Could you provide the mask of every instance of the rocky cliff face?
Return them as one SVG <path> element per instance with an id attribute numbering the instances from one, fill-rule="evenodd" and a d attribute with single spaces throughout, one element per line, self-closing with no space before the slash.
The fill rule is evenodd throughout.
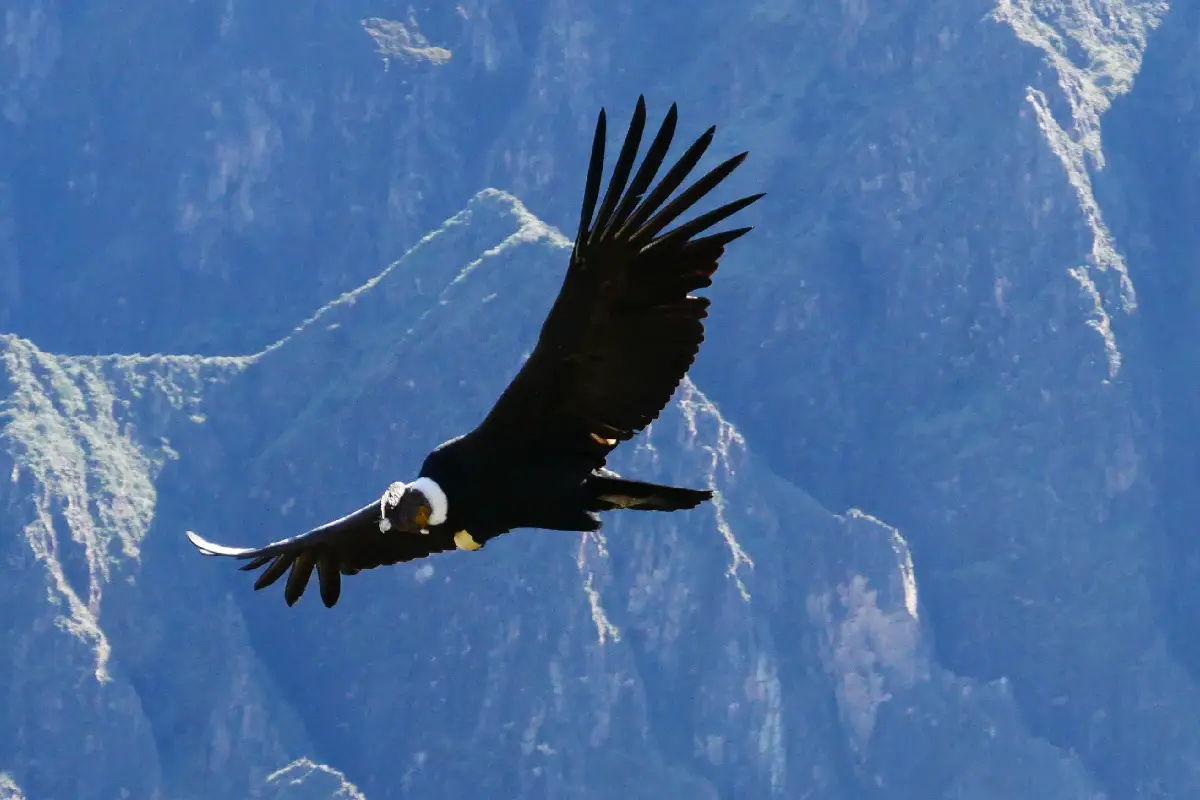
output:
<path id="1" fill-rule="evenodd" d="M 1193 247 L 1196 12 L 1155 3 L 701 4 L 689 15 L 622 2 L 474 2 L 425 11 L 352 4 L 199 3 L 134 10 L 15 0 L 0 24 L 0 269 L 6 470 L 0 738 L 0 797 L 1063 797 L 1186 797 L 1200 789 L 1194 633 L 1196 444 Z M 708 345 L 672 407 L 615 462 L 620 471 L 719 489 L 718 502 L 684 515 L 609 515 L 602 537 L 519 531 L 481 549 L 350 578 L 336 609 L 251 592 L 248 576 L 197 556 L 181 535 L 189 527 L 221 541 L 265 542 L 335 516 L 413 473 L 429 447 L 476 422 L 528 351 L 562 274 L 597 106 L 620 128 L 641 91 L 655 118 L 679 100 L 682 137 L 719 124 L 711 159 L 752 150 L 727 191 L 769 191 L 747 215 L 758 228 L 730 252 L 716 284 Z"/>
<path id="2" fill-rule="evenodd" d="M 327 305 L 285 340 L 246 358 L 55 357 L 18 338 L 8 339 L 10 507 L 26 533 L 9 544 L 23 582 L 9 587 L 17 681 L 6 727 L 19 732 L 10 760 L 30 792 L 144 796 L 240 796 L 267 782 L 282 765 L 313 756 L 350 776 L 367 796 L 788 796 L 798 787 L 831 795 L 925 790 L 933 779 L 913 763 L 938 761 L 942 791 L 974 794 L 1017 755 L 1032 765 L 1021 776 L 1054 796 L 1088 796 L 1082 765 L 1028 736 L 1004 681 L 981 684 L 951 674 L 933 660 L 912 557 L 900 531 L 860 511 L 836 517 L 770 469 L 700 387 L 689 381 L 649 434 L 615 463 L 631 473 L 718 489 L 719 502 L 685 516 L 616 515 L 599 536 L 519 532 L 478 551 L 354 577 L 334 611 L 309 603 L 288 610 L 274 595 L 252 595 L 245 576 L 198 557 L 178 534 L 189 524 L 224 538 L 303 527 L 377 493 L 395 475 L 412 474 L 428 447 L 476 421 L 518 365 L 541 320 L 512 311 L 549 305 L 569 243 L 509 195 L 487 190 L 363 289 Z M 57 765 L 72 750 L 102 771 L 65 772 Z M 917 739 L 931 750 L 914 762 L 908 743 Z M 61 692 L 71 682 L 86 687 L 68 700 Z M 63 726 L 43 727 L 48 707 Z"/>

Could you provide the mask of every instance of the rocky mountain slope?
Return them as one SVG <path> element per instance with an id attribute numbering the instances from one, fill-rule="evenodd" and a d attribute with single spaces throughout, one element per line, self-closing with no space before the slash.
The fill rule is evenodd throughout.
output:
<path id="1" fill-rule="evenodd" d="M 514 371 L 541 320 L 513 309 L 548 307 L 570 244 L 509 195 L 487 190 L 369 284 L 327 305 L 284 340 L 248 357 L 54 357 L 13 336 L 6 343 L 9 520 L 24 530 L 7 548 L 20 580 L 6 586 L 7 652 L 18 653 L 4 729 L 18 732 L 8 759 L 32 796 L 246 796 L 288 762 L 313 757 L 347 774 L 368 797 L 500 796 L 791 796 L 798 789 L 832 795 L 940 790 L 954 797 L 989 792 L 1014 757 L 1028 764 L 1019 777 L 1053 796 L 1090 796 L 1083 765 L 1025 731 L 1006 681 L 979 682 L 953 675 L 933 660 L 913 559 L 901 532 L 863 512 L 834 515 L 768 468 L 700 386 L 689 381 L 650 433 L 616 461 L 618 468 L 655 479 L 715 487 L 720 500 L 687 516 L 614 515 L 600 535 L 520 532 L 480 550 L 354 577 L 333 611 L 309 602 L 289 610 L 274 594 L 253 595 L 246 576 L 196 555 L 179 533 L 187 526 L 241 540 L 306 527 L 414 472 L 427 448 L 477 420 Z M 58 767 L 71 753 L 94 767 L 75 775 Z"/>
<path id="2" fill-rule="evenodd" d="M 689 15 L 627 2 L 477 0 L 440 8 L 231 2 L 125 8 L 13 0 L 0 26 L 0 322 L 3 328 L 5 495 L 0 792 L 20 797 L 1065 797 L 1188 797 L 1200 789 L 1196 619 L 1197 338 L 1192 335 L 1197 157 L 1194 141 L 1198 12 L 1157 3 L 699 3 Z M 670 518 L 613 514 L 600 538 L 521 531 L 480 550 L 352 578 L 337 609 L 251 592 L 247 577 L 196 556 L 181 533 L 260 543 L 337 515 L 414 471 L 427 448 L 476 421 L 528 351 L 561 275 L 597 106 L 621 125 L 642 91 L 654 118 L 679 101 L 682 137 L 719 125 L 710 161 L 749 148 L 752 157 L 723 192 L 769 191 L 746 215 L 758 228 L 731 252 L 715 286 L 709 343 L 673 406 L 616 464 L 633 473 L 719 488 L 719 503 Z"/>

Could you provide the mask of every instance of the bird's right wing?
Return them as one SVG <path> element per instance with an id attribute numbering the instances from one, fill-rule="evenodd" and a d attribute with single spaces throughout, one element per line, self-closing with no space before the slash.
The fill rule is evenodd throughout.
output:
<path id="1" fill-rule="evenodd" d="M 377 501 L 343 517 L 296 536 L 274 542 L 259 548 L 232 547 L 207 541 L 191 530 L 186 533 L 189 539 L 203 555 L 226 557 L 249 561 L 240 570 L 249 571 L 266 566 L 254 584 L 255 591 L 268 587 L 290 570 L 284 591 L 285 602 L 290 606 L 294 605 L 306 589 L 315 567 L 317 572 L 321 598 L 326 608 L 335 605 L 340 597 L 342 574 L 352 575 L 362 570 L 424 558 L 434 553 L 455 549 L 453 539 L 436 530 L 426 534 L 380 530 L 381 506 Z"/>

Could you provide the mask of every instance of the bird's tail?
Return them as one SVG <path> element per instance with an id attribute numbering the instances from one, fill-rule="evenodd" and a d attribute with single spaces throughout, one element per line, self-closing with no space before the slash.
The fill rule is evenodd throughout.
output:
<path id="1" fill-rule="evenodd" d="M 589 478 L 588 485 L 591 490 L 591 502 L 588 511 L 604 511 L 618 509 L 661 511 L 671 511 L 691 509 L 712 497 L 713 491 L 661 485 L 613 476 L 602 475 Z"/>

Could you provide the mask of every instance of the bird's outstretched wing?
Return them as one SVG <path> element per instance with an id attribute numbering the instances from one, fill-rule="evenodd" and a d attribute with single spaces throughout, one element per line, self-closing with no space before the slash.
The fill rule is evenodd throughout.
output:
<path id="1" fill-rule="evenodd" d="M 689 294 L 710 284 L 726 245 L 752 229 L 747 227 L 695 237 L 763 196 L 759 193 L 725 204 L 663 233 L 668 226 L 727 177 L 747 157 L 745 152 L 724 161 L 667 203 L 667 199 L 683 182 L 714 138 L 715 125 L 698 138 L 652 189 L 651 184 L 665 157 L 676 126 L 677 108 L 672 104 L 639 169 L 628 184 L 646 120 L 645 99 L 640 96 L 608 187 L 596 213 L 604 161 L 606 118 L 603 108 L 598 117 L 587 176 L 579 228 L 564 282 L 540 333 L 536 348 L 474 433 L 521 448 L 538 447 L 575 453 L 599 467 L 617 444 L 634 436 L 658 416 L 690 367 L 703 340 L 709 300 Z"/>
<path id="2" fill-rule="evenodd" d="M 249 571 L 265 567 L 254 584 L 255 591 L 268 587 L 290 570 L 284 589 L 285 602 L 290 606 L 294 605 L 308 586 L 314 569 L 317 573 L 321 599 L 326 607 L 333 607 L 340 598 L 342 575 L 352 575 L 362 570 L 425 558 L 432 554 L 457 549 L 453 537 L 435 528 L 426 534 L 396 530 L 381 531 L 381 503 L 377 501 L 350 514 L 301 534 L 257 548 L 230 547 L 207 541 L 191 530 L 186 532 L 189 539 L 203 555 L 230 557 L 248 562 L 240 570 Z"/>

